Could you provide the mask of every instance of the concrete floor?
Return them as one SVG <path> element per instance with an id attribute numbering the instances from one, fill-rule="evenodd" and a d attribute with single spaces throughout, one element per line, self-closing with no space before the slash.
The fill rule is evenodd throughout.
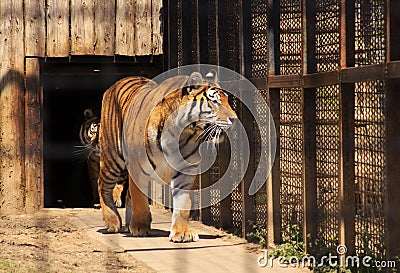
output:
<path id="1" fill-rule="evenodd" d="M 233 237 L 217 229 L 203 225 L 197 221 L 191 222 L 192 228 L 198 231 L 200 238 L 199 242 L 183 243 L 171 243 L 168 239 L 170 224 L 170 212 L 157 208 L 152 208 L 152 218 L 153 216 L 152 229 L 148 237 L 136 238 L 123 233 L 113 234 L 106 234 L 100 210 L 86 209 L 78 210 L 70 217 L 71 221 L 87 231 L 88 235 L 110 247 L 116 251 L 123 251 L 129 253 L 134 258 L 142 261 L 157 272 L 169 272 L 202 273 L 211 272 L 215 273 L 220 272 L 279 272 L 292 273 L 311 272 L 307 269 L 291 268 L 281 268 L 276 261 L 271 269 L 270 265 L 261 268 L 258 264 L 258 259 L 263 253 L 259 251 L 255 250 L 254 246 L 239 238 Z M 124 216 L 124 211 L 122 208 L 119 213 Z"/>

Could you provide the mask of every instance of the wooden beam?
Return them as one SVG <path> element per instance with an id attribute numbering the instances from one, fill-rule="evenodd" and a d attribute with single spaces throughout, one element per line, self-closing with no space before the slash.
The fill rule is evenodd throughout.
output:
<path id="1" fill-rule="evenodd" d="M 46 17 L 47 31 L 47 37 L 46 56 L 51 57 L 65 57 L 69 56 L 70 51 L 69 44 L 69 22 L 70 0 L 63 1 L 55 0 L 47 0 L 47 13 Z"/>
<path id="2" fill-rule="evenodd" d="M 387 77 L 391 79 L 395 79 L 395 78 L 399 79 L 400 77 L 400 61 L 391 61 L 393 62 L 389 62 L 387 66 Z"/>
<path id="3" fill-rule="evenodd" d="M 383 80 L 385 71 L 385 67 L 384 64 L 374 64 L 376 65 L 371 65 L 356 67 L 343 68 L 341 72 L 341 77 L 342 83 L 354 83 L 366 81 Z"/>
<path id="4" fill-rule="evenodd" d="M 0 39 L 1 43 L 0 56 L 0 154 L 0 215 L 9 214 L 15 214 L 23 212 L 25 200 L 24 165 L 25 146 L 24 139 L 24 50 L 24 12 L 22 0 L 2 0 L 0 3 Z"/>
<path id="5" fill-rule="evenodd" d="M 303 88 L 314 88 L 326 86 L 339 84 L 340 82 L 339 72 L 337 71 L 327 71 L 329 72 L 325 72 L 313 73 L 304 75 L 303 81 L 304 83 Z"/>
<path id="6" fill-rule="evenodd" d="M 300 75 L 269 75 L 267 80 L 268 88 L 285 88 L 302 87 L 303 85 L 303 77 Z"/>
<path id="7" fill-rule="evenodd" d="M 44 179 L 43 174 L 43 123 L 41 119 L 42 99 L 42 88 L 40 82 L 40 66 L 38 58 L 27 58 L 26 61 L 25 102 L 25 168 L 26 196 L 25 205 L 27 213 L 32 213 L 43 207 L 44 196 L 43 183 Z"/>
<path id="8" fill-rule="evenodd" d="M 45 55 L 46 28 L 45 23 L 45 0 L 25 0 L 24 4 L 25 20 L 25 56 L 31 56 L 44 57 Z"/>

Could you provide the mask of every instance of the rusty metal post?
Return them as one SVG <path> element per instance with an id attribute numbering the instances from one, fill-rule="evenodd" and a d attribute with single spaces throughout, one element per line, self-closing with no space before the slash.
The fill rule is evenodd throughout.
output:
<path id="1" fill-rule="evenodd" d="M 386 228 L 385 239 L 387 259 L 392 260 L 400 254 L 400 219 L 399 215 L 400 207 L 400 170 L 399 166 L 400 158 L 400 129 L 399 125 L 400 115 L 400 109 L 398 104 L 400 100 L 400 78 L 392 79 L 388 78 L 386 82 L 385 113 L 386 141 L 385 153 L 386 157 L 386 189 L 385 208 Z M 387 6 L 387 47 L 387 62 L 396 61 L 400 60 L 400 2 L 396 0 L 388 0 L 386 4 Z M 397 267 L 400 267 L 398 260 Z"/>
<path id="2" fill-rule="evenodd" d="M 276 141 L 277 142 L 275 160 L 272 166 L 272 169 L 267 181 L 266 189 L 267 193 L 267 231 L 267 243 L 268 247 L 273 247 L 281 242 L 281 218 L 280 195 L 281 182 L 280 179 L 280 140 L 279 136 L 280 126 L 280 88 L 272 88 L 267 91 L 269 91 L 269 104 L 272 116 L 274 120 L 277 138 Z M 280 0 L 268 0 L 268 28 L 269 26 L 268 35 L 268 76 L 279 74 L 280 64 L 279 38 L 280 32 L 279 20 L 280 14 Z"/>
<path id="3" fill-rule="evenodd" d="M 339 183 L 338 187 L 339 209 L 338 221 L 339 225 L 339 244 L 347 246 L 347 251 L 346 255 L 355 255 L 355 189 L 354 185 L 355 181 L 355 157 L 354 153 L 355 129 L 355 92 L 355 83 L 341 83 L 339 97 L 339 136 L 340 140 L 339 155 Z M 340 69 L 354 66 L 355 34 L 355 0 L 340 0 L 340 6 L 341 13 L 340 18 Z M 345 259 L 345 255 L 342 255 L 341 259 Z"/>
<path id="4" fill-rule="evenodd" d="M 303 226 L 303 240 L 307 246 L 317 238 L 317 187 L 316 164 L 316 88 L 304 88 L 302 94 L 301 108 L 302 106 L 303 150 L 302 158 L 303 162 L 303 205 L 304 209 Z M 316 3 L 313 1 L 302 0 L 302 23 L 303 31 L 302 44 L 303 74 L 316 73 L 316 63 L 315 59 L 316 55 L 315 42 L 315 7 Z"/>

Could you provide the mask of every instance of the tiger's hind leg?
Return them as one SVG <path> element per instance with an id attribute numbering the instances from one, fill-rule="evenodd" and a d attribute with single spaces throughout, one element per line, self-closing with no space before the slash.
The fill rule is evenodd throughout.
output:
<path id="1" fill-rule="evenodd" d="M 132 204 L 129 191 L 128 189 L 125 199 L 125 226 L 122 231 L 126 233 L 129 233 L 129 226 L 132 216 Z"/>
<path id="2" fill-rule="evenodd" d="M 119 232 L 119 231 L 121 227 L 121 218 L 117 210 L 112 194 L 113 189 L 112 188 L 108 189 L 109 188 L 104 187 L 104 183 L 101 178 L 101 176 L 100 176 L 98 185 L 99 189 L 99 192 L 100 202 L 103 214 L 103 219 L 107 228 L 108 228 L 107 232 L 114 232 L 112 233 Z"/>
<path id="3" fill-rule="evenodd" d="M 134 236 L 147 236 L 150 229 L 152 219 L 149 205 L 147 196 L 141 191 L 131 177 L 129 175 L 129 191 L 131 198 L 131 207 L 132 211 L 131 216 L 129 227 L 130 232 Z M 144 191 L 147 189 L 141 189 Z"/>

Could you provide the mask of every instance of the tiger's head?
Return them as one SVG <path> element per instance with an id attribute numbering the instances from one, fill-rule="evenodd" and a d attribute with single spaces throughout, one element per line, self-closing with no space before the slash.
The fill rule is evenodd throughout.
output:
<path id="1" fill-rule="evenodd" d="M 203 78 L 201 74 L 197 72 L 191 74 L 186 85 L 182 90 L 182 98 L 181 105 L 185 105 L 184 111 L 179 111 L 177 120 L 182 120 L 188 124 L 190 123 L 192 130 L 197 131 L 199 140 L 200 139 L 216 144 L 223 140 L 223 131 L 229 129 L 237 119 L 237 115 L 236 114 L 229 104 L 228 95 L 218 84 L 218 79 L 216 71 L 213 69 Z"/>
<path id="2" fill-rule="evenodd" d="M 89 157 L 93 154 L 97 156 L 99 155 L 99 136 L 100 118 L 95 115 L 94 114 L 92 109 L 85 109 L 84 113 L 85 121 L 81 124 L 80 131 L 79 135 L 83 150 L 81 151 L 87 153 L 87 157 Z"/>

